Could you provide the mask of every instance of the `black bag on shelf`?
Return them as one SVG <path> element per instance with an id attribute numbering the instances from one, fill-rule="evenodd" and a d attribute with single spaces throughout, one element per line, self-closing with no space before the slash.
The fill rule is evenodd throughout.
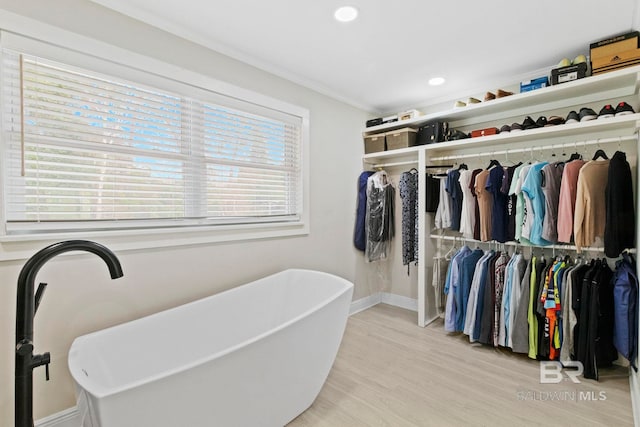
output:
<path id="1" fill-rule="evenodd" d="M 470 135 L 461 131 L 453 129 L 449 129 L 446 135 L 446 141 L 451 141 L 463 139 L 470 138 Z"/>
<path id="2" fill-rule="evenodd" d="M 416 141 L 416 145 L 424 145 L 439 142 L 445 141 L 445 137 L 447 133 L 448 129 L 448 123 L 440 121 L 433 121 L 423 125 L 418 129 Z"/>

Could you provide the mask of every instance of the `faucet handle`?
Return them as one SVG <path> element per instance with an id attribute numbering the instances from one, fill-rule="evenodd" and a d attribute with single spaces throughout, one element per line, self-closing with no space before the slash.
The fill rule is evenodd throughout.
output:
<path id="1" fill-rule="evenodd" d="M 48 382 L 50 378 L 49 375 L 50 353 L 46 352 L 40 355 L 34 355 L 32 359 L 32 364 L 30 365 L 34 368 L 40 366 L 45 365 L 45 377 Z"/>

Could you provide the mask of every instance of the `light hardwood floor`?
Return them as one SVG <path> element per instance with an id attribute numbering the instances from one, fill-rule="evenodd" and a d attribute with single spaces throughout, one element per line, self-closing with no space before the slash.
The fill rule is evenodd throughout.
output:
<path id="1" fill-rule="evenodd" d="M 319 396 L 310 408 L 290 423 L 289 427 L 384 426 L 518 426 L 532 425 L 551 426 L 633 426 L 633 421 L 627 369 L 620 367 L 603 371 L 599 382 L 580 378 L 580 385 L 567 380 L 557 384 L 540 384 L 539 363 L 507 350 L 469 344 L 467 336 L 446 334 L 440 320 L 425 328 L 418 327 L 415 312 L 380 304 L 349 318 L 344 338 L 333 368 Z"/>

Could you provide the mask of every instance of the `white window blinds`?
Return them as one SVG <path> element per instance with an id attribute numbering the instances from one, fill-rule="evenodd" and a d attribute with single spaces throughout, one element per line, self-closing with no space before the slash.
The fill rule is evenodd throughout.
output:
<path id="1" fill-rule="evenodd" d="M 2 49 L 2 107 L 4 154 L 4 211 L 8 233 L 37 229 L 151 227 L 180 225 L 288 221 L 300 219 L 302 206 L 301 118 L 285 113 L 201 90 L 201 97 L 187 96 L 9 50 Z"/>

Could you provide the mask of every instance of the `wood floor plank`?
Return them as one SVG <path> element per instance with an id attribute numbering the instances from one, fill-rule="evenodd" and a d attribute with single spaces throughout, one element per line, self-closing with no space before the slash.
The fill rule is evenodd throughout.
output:
<path id="1" fill-rule="evenodd" d="M 579 385 L 567 380 L 557 384 L 540 384 L 538 362 L 505 349 L 498 349 L 470 343 L 465 335 L 445 333 L 441 320 L 423 328 L 417 326 L 414 312 L 382 304 L 349 317 L 344 338 L 333 368 L 319 396 L 310 408 L 290 423 L 290 427 L 383 426 L 501 426 L 528 425 L 633 426 L 633 421 L 627 368 L 619 367 L 601 371 L 601 382 L 580 378 Z"/>

